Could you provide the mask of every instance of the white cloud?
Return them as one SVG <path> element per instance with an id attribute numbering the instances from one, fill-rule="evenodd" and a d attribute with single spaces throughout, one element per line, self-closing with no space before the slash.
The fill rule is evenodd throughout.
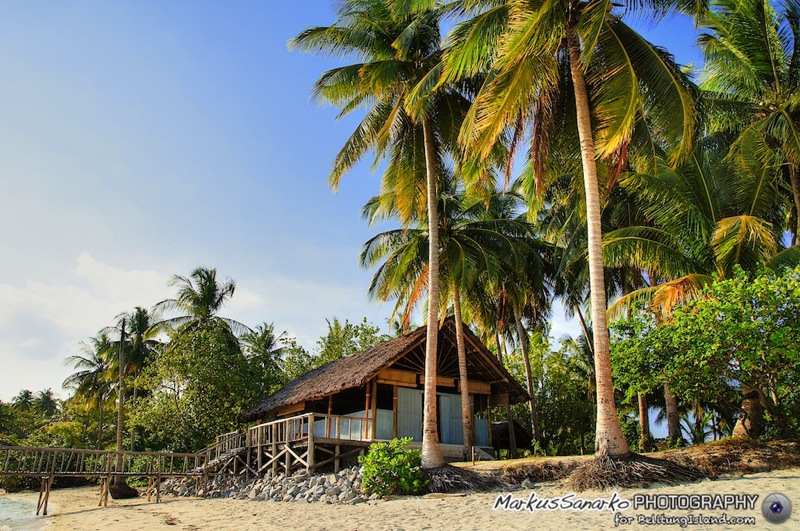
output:
<path id="1" fill-rule="evenodd" d="M 104 327 L 113 324 L 115 317 L 124 311 L 132 310 L 136 305 L 149 306 L 169 296 L 169 290 L 166 286 L 167 273 L 139 270 L 127 271 L 111 267 L 96 260 L 85 252 L 77 258 L 75 267 L 53 282 L 28 281 L 21 285 L 0 284 L 0 362 L 5 369 L 0 380 L 0 397 L 14 396 L 22 388 L 37 389 L 51 387 L 57 391 L 68 371 L 63 365 L 65 358 L 77 352 L 77 344 L 95 334 Z"/>

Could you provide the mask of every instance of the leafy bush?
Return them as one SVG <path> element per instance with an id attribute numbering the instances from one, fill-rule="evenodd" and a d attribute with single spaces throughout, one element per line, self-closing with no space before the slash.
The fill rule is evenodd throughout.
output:
<path id="1" fill-rule="evenodd" d="M 363 465 L 362 474 L 364 488 L 379 495 L 398 494 L 411 494 L 420 493 L 425 487 L 427 483 L 422 474 L 421 467 L 421 455 L 418 450 L 408 448 L 412 438 L 407 437 L 386 442 L 379 442 L 371 444 L 367 455 L 359 457 L 359 463 Z"/>

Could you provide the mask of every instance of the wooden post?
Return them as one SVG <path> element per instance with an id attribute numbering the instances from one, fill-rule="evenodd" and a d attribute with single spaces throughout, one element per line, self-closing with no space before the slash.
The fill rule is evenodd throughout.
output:
<path id="1" fill-rule="evenodd" d="M 377 418 L 376 420 L 377 412 L 377 379 L 373 379 L 373 387 L 371 407 L 370 437 L 370 440 L 375 440 L 376 438 Z"/>
<path id="2" fill-rule="evenodd" d="M 263 443 L 262 436 L 262 427 L 257 427 L 255 434 L 256 438 L 257 458 L 257 469 L 260 474 L 263 463 L 263 454 L 262 447 Z"/>
<path id="3" fill-rule="evenodd" d="M 334 473 L 338 473 L 340 468 L 340 461 L 339 457 L 340 453 L 340 445 L 336 443 L 334 453 Z"/>
<path id="4" fill-rule="evenodd" d="M 364 412 L 363 440 L 368 440 L 369 434 L 369 415 L 371 400 L 371 390 L 372 388 L 371 381 L 366 383 L 366 394 Z"/>
<path id="5" fill-rule="evenodd" d="M 487 412 L 488 434 L 488 438 L 489 446 L 493 447 L 492 434 L 492 410 L 488 400 L 487 401 Z"/>
<path id="6" fill-rule="evenodd" d="M 314 468 L 314 450 L 315 452 L 314 439 L 315 436 L 314 431 L 314 417 L 313 412 L 308 418 L 308 444 L 307 467 L 307 471 L 312 472 Z"/>
<path id="7" fill-rule="evenodd" d="M 398 386 L 394 384 L 393 389 L 393 420 L 392 437 L 397 439 L 398 433 Z"/>
<path id="8" fill-rule="evenodd" d="M 332 417 L 333 407 L 333 395 L 331 394 L 328 398 L 327 422 L 326 437 L 331 438 L 332 437 L 331 432 Z M 337 436 L 338 438 L 338 433 Z"/>
<path id="9" fill-rule="evenodd" d="M 38 516 L 44 504 L 46 484 L 46 478 L 41 478 L 40 490 L 38 499 L 36 515 Z"/>
<path id="10" fill-rule="evenodd" d="M 277 444 L 275 434 L 275 424 L 270 425 L 271 434 L 271 438 L 272 446 L 271 444 L 272 456 L 272 473 L 273 477 L 277 475 L 277 465 L 278 467 L 277 458 Z"/>

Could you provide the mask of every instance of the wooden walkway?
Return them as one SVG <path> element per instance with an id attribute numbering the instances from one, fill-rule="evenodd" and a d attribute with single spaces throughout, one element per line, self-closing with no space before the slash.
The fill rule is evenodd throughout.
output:
<path id="1" fill-rule="evenodd" d="M 195 453 L 142 452 L 34 447 L 0 446 L 0 476 L 36 477 L 41 479 L 40 495 L 36 514 L 46 515 L 51 486 L 56 477 L 74 477 L 97 478 L 101 479 L 101 494 L 99 506 L 107 505 L 112 479 L 120 477 L 148 477 L 148 501 L 153 493 L 160 502 L 159 486 L 163 479 L 178 477 L 196 478 L 198 490 L 207 484 L 209 477 L 223 474 L 257 476 L 281 473 L 289 475 L 300 468 L 312 472 L 330 464 L 337 472 L 341 463 L 354 461 L 357 455 L 363 455 L 373 439 L 371 435 L 374 430 L 370 418 L 319 414 L 306 414 L 253 426 L 245 432 L 233 432 L 217 436 L 214 444 Z"/>
<path id="2" fill-rule="evenodd" d="M 208 473 L 206 465 L 213 453 L 210 448 L 201 453 L 135 452 L 125 451 L 121 452 L 100 450 L 30 447 L 0 446 L 0 476 L 37 477 L 41 479 L 40 495 L 36 513 L 46 515 L 51 486 L 56 477 L 81 477 L 101 479 L 101 497 L 99 505 L 107 505 L 111 480 L 115 477 L 148 477 L 148 501 L 154 493 L 160 502 L 159 486 L 162 479 L 174 477 L 193 477 L 206 482 Z"/>

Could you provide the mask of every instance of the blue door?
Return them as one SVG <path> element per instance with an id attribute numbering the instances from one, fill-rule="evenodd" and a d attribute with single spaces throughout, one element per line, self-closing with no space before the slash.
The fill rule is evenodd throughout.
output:
<path id="1" fill-rule="evenodd" d="M 398 387 L 398 437 L 412 437 L 414 441 L 422 441 L 423 391 L 410 388 Z"/>

